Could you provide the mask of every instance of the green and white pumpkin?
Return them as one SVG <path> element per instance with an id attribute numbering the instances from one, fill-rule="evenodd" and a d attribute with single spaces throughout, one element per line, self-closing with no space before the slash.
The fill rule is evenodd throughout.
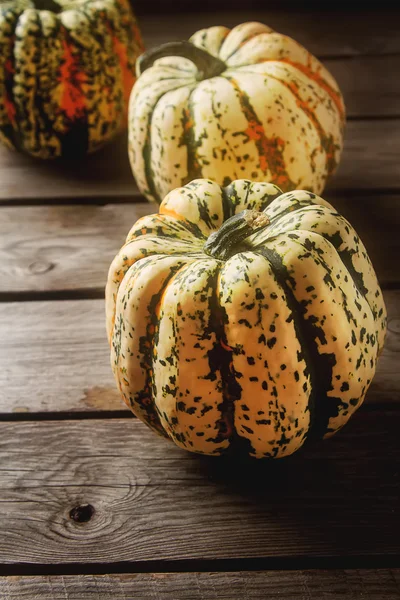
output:
<path id="1" fill-rule="evenodd" d="M 171 42 L 147 52 L 138 59 L 138 79 L 132 91 L 129 108 L 129 151 L 131 166 L 139 188 L 148 198 L 159 203 L 168 192 L 197 178 L 205 177 L 225 186 L 235 179 L 246 178 L 256 181 L 270 181 L 285 191 L 304 188 L 319 194 L 339 163 L 342 148 L 345 111 L 342 96 L 335 80 L 324 66 L 300 44 L 260 23 L 251 22 L 239 25 L 231 30 L 221 26 L 200 30 L 186 42 Z"/>
<path id="2" fill-rule="evenodd" d="M 196 180 L 167 194 L 158 213 L 143 217 L 133 226 L 122 249 L 111 264 L 106 292 L 108 334 L 111 346 L 111 363 L 122 398 L 135 414 L 153 429 L 187 450 L 214 455 L 233 450 L 259 457 L 282 457 L 297 451 L 307 439 L 330 436 L 342 427 L 361 404 L 374 375 L 386 330 L 386 310 L 377 278 L 363 243 L 349 223 L 328 202 L 308 191 L 283 192 L 273 184 L 237 180 L 224 189 L 211 180 Z"/>

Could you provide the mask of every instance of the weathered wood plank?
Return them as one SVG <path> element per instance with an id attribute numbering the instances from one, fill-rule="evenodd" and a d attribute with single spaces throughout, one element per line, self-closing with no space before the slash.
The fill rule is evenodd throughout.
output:
<path id="1" fill-rule="evenodd" d="M 390 76 L 392 68 L 400 72 L 400 56 L 377 56 L 365 58 L 354 57 L 347 60 L 329 60 L 323 61 L 336 79 L 343 93 L 348 117 L 400 116 L 399 100 L 400 96 L 400 82 Z"/>
<path id="2" fill-rule="evenodd" d="M 105 333 L 104 302 L 100 300 L 72 300 L 11 303 L 0 304 L 0 335 L 2 342 L 0 346 L 0 414 L 78 411 L 83 412 L 126 410 L 116 390 L 109 363 L 109 352 Z M 400 347 L 400 291 L 385 291 L 385 297 L 389 314 L 389 331 L 384 351 L 380 359 L 377 373 L 366 398 L 367 403 L 400 402 L 400 373 L 398 368 Z"/>
<path id="3" fill-rule="evenodd" d="M 325 597 L 328 590 L 330 600 L 354 600 L 361 597 L 365 600 L 400 600 L 400 570 L 377 569 L 373 570 L 329 570 L 203 573 L 160 573 L 156 574 L 90 575 L 55 577 L 0 577 L 0 600 L 31 600 L 36 597 L 45 600 L 126 600 L 128 598 L 142 600 L 207 600 L 214 598 L 229 600 L 275 600 L 279 599 L 292 600 L 320 600 Z"/>
<path id="4" fill-rule="evenodd" d="M 115 141 L 97 152 L 81 159 L 64 161 L 42 161 L 11 151 L 4 147 L 0 146 L 0 201 L 14 200 L 24 200 L 94 198 L 100 200 L 110 197 L 116 197 L 131 201 L 140 196 L 131 172 L 127 151 L 127 134 L 120 134 Z"/>
<path id="5" fill-rule="evenodd" d="M 130 227 L 138 218 L 157 210 L 156 205 L 151 203 L 138 203 L 101 206 L 97 205 L 16 207 L 4 206 L 0 208 L 0 295 L 22 292 L 62 292 L 74 290 L 87 295 L 102 294 L 110 262 L 124 241 Z M 400 195 L 341 195 L 329 193 L 324 196 L 350 221 L 365 243 L 382 285 L 392 285 L 400 282 L 400 274 L 397 258 L 400 254 Z"/>
<path id="6" fill-rule="evenodd" d="M 263 22 L 279 32 L 286 34 L 300 42 L 311 52 L 320 57 L 335 56 L 350 56 L 400 53 L 400 40 L 398 35 L 399 21 L 399 12 L 391 10 L 380 10 L 370 11 L 363 9 L 362 15 L 358 9 L 349 12 L 348 7 L 346 11 L 328 10 L 299 11 L 295 10 L 262 10 L 252 5 L 250 10 L 234 10 L 230 0 L 228 11 L 217 11 L 185 13 L 179 4 L 179 14 L 156 14 L 156 8 L 152 7 L 152 14 L 142 15 L 140 21 L 145 43 L 148 48 L 173 40 L 187 39 L 195 30 L 215 25 L 223 25 L 230 27 L 249 20 Z M 169 12 L 169 8 L 164 7 L 164 12 Z"/>
<path id="7" fill-rule="evenodd" d="M 0 208 L 0 292 L 80 290 L 97 290 L 103 292 L 110 263 L 119 248 L 124 242 L 130 227 L 138 218 L 157 210 L 156 204 L 145 203 L 101 206 L 97 205 L 68 205 L 29 207 L 14 207 L 4 206 Z"/>
<path id="8" fill-rule="evenodd" d="M 367 192 L 374 189 L 385 190 L 398 190 L 400 186 L 400 179 L 398 165 L 398 157 L 400 153 L 400 119 L 389 120 L 385 121 L 364 121 L 348 122 L 346 130 L 343 157 L 337 173 L 328 184 L 327 191 L 338 190 L 363 190 Z"/>
<path id="9" fill-rule="evenodd" d="M 0 304 L 0 335 L 2 342 L 0 346 L 0 413 L 14 413 L 43 412 L 125 410 L 114 383 L 109 362 L 109 353 L 105 330 L 104 301 L 59 301 Z"/>
<path id="10" fill-rule="evenodd" d="M 399 461 L 398 411 L 368 410 L 364 408 L 341 433 L 328 441 L 315 443 L 287 460 L 267 462 L 251 460 L 239 462 L 194 455 L 179 449 L 166 440 L 156 436 L 137 419 L 8 423 L 0 423 L 0 506 L 0 560 L 2 564 L 67 564 L 156 562 L 159 570 L 164 561 L 269 558 L 326 558 L 398 556 L 400 552 Z"/>
<path id="11" fill-rule="evenodd" d="M 127 154 L 127 143 L 125 135 L 121 135 L 117 140 L 97 153 L 82 160 L 56 163 L 41 162 L 10 151 L 5 148 L 0 147 L 0 202 L 21 201 L 39 202 L 45 200 L 52 202 L 67 199 L 90 199 L 95 200 L 113 199 L 123 201 L 136 201 L 141 198 L 132 175 Z M 376 188 L 397 191 L 400 187 L 400 179 L 398 171 L 398 157 L 400 153 L 400 119 L 388 119 L 386 120 L 372 120 L 348 121 L 346 129 L 345 148 L 341 165 L 336 175 L 329 184 L 328 190 L 357 189 L 367 190 Z M 385 91 L 375 91 L 366 95 L 367 108 L 368 114 L 372 114 L 372 103 L 377 99 L 378 109 L 373 113 L 382 114 L 380 102 L 390 94 L 392 88 L 385 88 Z M 356 83 L 359 79 L 357 71 L 346 78 Z M 393 103 L 382 102 L 393 111 Z M 359 92 L 353 104 L 358 103 L 362 92 Z M 398 104 L 398 95 L 395 91 L 394 103 Z M 374 82 L 370 81 L 370 89 L 374 90 Z"/>

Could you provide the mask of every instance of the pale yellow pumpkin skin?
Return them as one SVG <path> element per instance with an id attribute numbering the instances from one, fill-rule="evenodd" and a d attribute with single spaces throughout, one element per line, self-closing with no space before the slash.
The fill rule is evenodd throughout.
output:
<path id="1" fill-rule="evenodd" d="M 308 190 L 283 193 L 273 184 L 237 180 L 225 189 L 210 180 L 197 180 L 166 195 L 158 214 L 142 217 L 132 228 L 125 243 L 110 266 L 106 292 L 107 331 L 111 347 L 111 366 L 123 400 L 147 425 L 189 451 L 214 455 L 236 450 L 257 457 L 284 457 L 298 450 L 308 438 L 328 437 L 338 431 L 361 405 L 375 372 L 377 359 L 383 347 L 386 330 L 386 309 L 379 284 L 363 243 L 349 223 L 328 203 Z M 209 245 L 231 225 L 235 236 L 241 225 L 234 221 L 249 213 L 266 220 L 261 229 L 228 246 L 223 240 L 218 252 Z"/>
<path id="2" fill-rule="evenodd" d="M 129 155 L 134 176 L 141 191 L 148 199 L 160 202 L 168 192 L 196 178 L 208 178 L 225 186 L 235 179 L 246 178 L 256 181 L 271 181 L 283 190 L 306 189 L 320 194 L 339 163 L 342 149 L 345 111 L 342 95 L 336 82 L 325 67 L 300 44 L 260 23 L 252 22 L 239 25 L 231 30 L 221 26 L 198 31 L 188 40 L 195 46 L 222 61 L 224 70 L 211 78 L 185 56 L 168 56 L 158 59 L 140 75 L 131 93 L 129 111 Z"/>

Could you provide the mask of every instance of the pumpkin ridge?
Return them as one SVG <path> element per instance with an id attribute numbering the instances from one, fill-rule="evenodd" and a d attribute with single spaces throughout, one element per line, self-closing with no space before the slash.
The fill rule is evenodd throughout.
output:
<path id="1" fill-rule="evenodd" d="M 190 221 L 181 215 L 170 209 L 166 206 L 161 206 L 159 215 L 163 216 L 164 215 L 174 219 L 178 222 L 181 223 L 184 228 L 196 238 L 202 241 L 206 237 L 196 223 Z"/>
<path id="2" fill-rule="evenodd" d="M 308 118 L 313 125 L 321 141 L 321 148 L 325 150 L 325 165 L 327 173 L 333 174 L 337 167 L 337 162 L 334 155 L 336 149 L 338 148 L 337 144 L 334 144 L 332 135 L 328 136 L 311 108 L 310 108 L 305 100 L 302 100 L 297 92 L 294 84 L 289 83 L 278 77 L 268 73 L 267 76 L 279 82 L 287 89 L 291 92 L 296 100 L 296 104 Z M 324 179 L 328 179 L 326 175 Z"/>
<path id="3" fill-rule="evenodd" d="M 219 301 L 219 296 L 221 267 L 219 267 L 217 273 L 216 284 L 212 286 L 212 294 L 210 301 L 212 308 L 212 322 L 218 343 L 217 351 L 219 370 L 223 386 L 222 393 L 223 397 L 223 401 L 220 406 L 221 414 L 221 421 L 227 426 L 227 434 L 230 444 L 224 454 L 231 455 L 240 454 L 241 452 L 250 453 L 252 448 L 250 440 L 239 435 L 234 424 L 235 406 L 235 402 L 240 400 L 242 389 L 236 377 L 232 359 L 233 353 L 233 349 L 228 345 L 224 327 L 225 311 Z"/>
<path id="4" fill-rule="evenodd" d="M 265 176 L 269 172 L 274 172 L 274 175 L 267 180 L 281 188 L 284 186 L 287 191 L 296 189 L 296 183 L 291 180 L 287 171 L 283 155 L 285 143 L 281 138 L 277 137 L 267 138 L 264 128 L 255 111 L 246 92 L 241 89 L 237 81 L 232 77 L 222 74 L 222 75 L 232 86 L 236 93 L 245 118 L 248 124 L 247 129 L 243 132 L 238 132 L 237 135 L 242 135 L 255 142 L 259 154 L 260 160 L 259 165 Z M 270 165 L 274 165 L 272 170 Z"/>
<path id="5" fill-rule="evenodd" d="M 28 150 L 25 144 L 26 138 L 32 148 L 38 144 L 40 135 L 40 122 L 38 122 L 37 115 L 41 119 L 45 120 L 45 115 L 42 102 L 42 95 L 35 98 L 35 103 L 34 112 L 38 113 L 35 117 L 30 136 L 22 136 L 22 150 Z M 37 87 L 39 76 L 38 72 L 41 66 L 42 50 L 41 46 L 43 38 L 42 22 L 40 18 L 40 11 L 35 11 L 34 16 L 37 26 L 40 32 L 34 36 L 36 45 L 35 50 L 35 60 L 31 60 L 34 70 L 35 86 Z M 15 96 L 17 111 L 17 120 L 26 125 L 27 119 L 23 116 L 26 111 L 26 106 L 30 103 L 29 90 L 30 86 L 25 83 L 20 94 Z M 21 71 L 23 67 L 23 61 L 21 61 L 18 70 Z M 29 31 L 24 34 L 29 33 Z"/>
<path id="6" fill-rule="evenodd" d="M 147 340 L 149 343 L 149 367 L 147 371 L 148 375 L 147 383 L 149 387 L 152 406 L 159 419 L 159 410 L 155 400 L 157 392 L 154 375 L 154 370 L 155 348 L 158 341 L 159 328 L 161 316 L 161 309 L 162 303 L 169 285 L 178 275 L 180 273 L 190 266 L 191 262 L 190 261 L 179 264 L 176 268 L 172 268 L 163 285 L 162 289 L 155 295 L 154 310 L 152 310 L 150 323 L 147 330 Z M 171 432 L 163 428 L 165 435 L 174 441 L 174 437 Z"/>
<path id="7" fill-rule="evenodd" d="M 154 381 L 158 388 L 153 390 L 153 397 L 162 422 L 171 439 L 180 446 L 190 451 L 196 447 L 197 433 L 204 439 L 198 441 L 202 448 L 196 450 L 208 454 L 218 453 L 229 445 L 227 434 L 230 430 L 227 424 L 221 420 L 220 406 L 223 403 L 219 345 L 214 328 L 213 304 L 212 297 L 218 270 L 218 262 L 209 260 L 203 255 L 199 261 L 193 261 L 183 269 L 179 270 L 169 282 L 165 292 L 166 296 L 160 299 L 160 325 L 157 331 L 154 350 Z M 200 365 L 201 375 L 190 365 L 196 355 Z M 187 337 L 187 331 L 195 346 L 191 349 Z M 205 419 L 208 425 L 206 432 L 200 428 Z M 175 303 L 181 291 L 184 295 L 184 299 Z"/>
<path id="8" fill-rule="evenodd" d="M 165 437 L 168 437 L 166 432 L 162 426 L 154 400 L 153 379 L 152 381 L 153 363 L 153 353 L 159 319 L 159 315 L 156 310 L 160 305 L 164 293 L 168 285 L 175 275 L 189 263 L 181 261 L 170 267 L 170 271 L 166 277 L 161 287 L 156 293 L 152 295 L 148 304 L 150 319 L 147 325 L 145 335 L 139 339 L 139 346 L 141 358 L 141 366 L 145 368 L 146 378 L 142 390 L 136 392 L 133 399 L 131 395 L 129 397 L 129 403 L 134 413 L 135 403 L 146 416 L 146 423 Z M 155 259 L 161 259 L 158 255 L 150 257 L 146 257 L 148 265 Z M 117 358 L 120 355 L 116 352 Z M 114 342 L 114 332 L 113 334 L 113 344 Z M 143 265 L 139 268 L 144 269 Z"/>
<path id="9" fill-rule="evenodd" d="M 236 153 L 236 148 L 231 144 L 223 131 L 223 128 L 220 121 L 222 116 L 223 116 L 216 105 L 216 101 L 215 103 L 217 93 L 214 88 L 211 93 L 211 108 L 212 114 L 218 123 L 218 128 L 221 134 L 221 138 L 225 141 L 226 146 L 226 150 L 230 153 L 234 160 L 234 161 L 238 162 L 238 157 Z M 222 182 L 222 186 L 228 186 L 239 177 L 238 173 L 235 169 L 231 177 L 226 176 Z M 220 77 L 224 77 L 222 73 Z M 204 165 L 207 165 L 206 161 Z"/>
<path id="10" fill-rule="evenodd" d="M 77 98 L 71 98 L 72 94 L 69 88 L 73 87 L 73 94 L 77 95 L 77 83 L 82 84 L 84 81 L 83 74 L 79 72 L 79 65 L 71 50 L 71 36 L 69 31 L 64 25 L 60 23 L 58 28 L 63 30 L 65 36 L 62 41 L 63 51 L 64 49 L 63 60 L 63 64 L 60 68 L 60 74 L 61 80 L 65 81 L 62 99 L 60 104 L 61 108 L 69 119 L 76 117 L 82 117 L 85 112 L 85 99 L 81 89 L 79 91 L 79 103 L 74 104 Z"/>
<path id="11" fill-rule="evenodd" d="M 366 294 L 368 291 L 364 285 L 362 273 L 357 272 L 350 257 L 356 252 L 349 249 L 343 251 L 339 251 L 334 242 L 334 237 L 324 233 L 300 228 L 295 231 L 299 232 L 303 231 L 309 234 L 316 235 L 326 240 L 332 247 L 342 262 L 346 270 L 350 276 L 358 292 L 366 301 L 374 319 L 375 322 L 377 318 L 376 313 L 371 306 Z"/>
<path id="12" fill-rule="evenodd" d="M 6 13 L 14 18 L 10 33 L 7 37 L 9 46 L 8 47 L 9 55 L 7 59 L 3 58 L 4 64 L 1 68 L 3 73 L 3 79 L 2 83 L 5 108 L 6 119 L 0 127 L 0 138 L 8 145 L 18 150 L 21 148 L 20 142 L 19 121 L 16 117 L 16 109 L 14 95 L 15 56 L 14 51 L 15 48 L 14 41 L 21 13 L 9 8 Z M 9 23 L 8 19 L 4 19 Z"/>
<path id="13" fill-rule="evenodd" d="M 371 312 L 374 321 L 378 327 L 379 317 L 375 309 L 371 305 L 367 295 L 368 290 L 364 285 L 362 273 L 359 273 L 354 266 L 351 257 L 354 252 L 352 253 L 350 249 L 347 249 L 343 251 L 338 250 L 334 242 L 333 236 L 325 235 L 317 231 L 313 231 L 312 234 L 320 236 L 333 247 L 336 253 L 341 260 L 344 267 L 351 278 L 355 287 L 359 293 L 365 300 Z M 378 331 L 376 329 L 376 338 L 379 339 Z M 352 230 L 354 231 L 351 225 L 349 224 Z M 310 233 L 308 230 L 302 230 Z M 356 232 L 354 232 L 357 237 L 358 238 Z M 302 231 L 301 229 L 296 231 Z"/>
<path id="14" fill-rule="evenodd" d="M 256 34 L 249 34 L 249 36 L 243 40 L 242 41 L 228 56 L 223 60 L 226 64 L 226 70 L 233 68 L 231 67 L 227 64 L 229 60 L 243 48 L 246 44 L 246 43 L 250 41 L 259 35 L 262 35 L 260 33 Z"/>
<path id="15" fill-rule="evenodd" d="M 293 314 L 293 321 L 311 383 L 311 392 L 309 397 L 308 408 L 310 415 L 310 426 L 306 434 L 306 439 L 321 438 L 326 433 L 331 415 L 326 406 L 333 400 L 341 401 L 327 395 L 332 379 L 332 361 L 335 355 L 321 355 L 318 351 L 314 333 L 316 326 L 304 318 L 305 309 L 296 298 L 288 282 L 291 278 L 287 268 L 283 263 L 282 258 L 273 250 L 264 248 L 254 250 L 254 252 L 264 257 L 269 263 L 277 281 L 285 294 L 287 304 Z"/>
<path id="16" fill-rule="evenodd" d="M 194 124 L 195 122 L 193 114 L 192 96 L 196 88 L 194 87 L 190 93 L 187 102 L 187 109 L 183 111 L 181 121 L 183 129 L 183 133 L 179 145 L 186 145 L 187 149 L 187 158 L 186 162 L 187 166 L 187 175 L 181 180 L 181 185 L 185 185 L 192 181 L 202 177 L 202 170 L 198 161 L 196 148 L 202 143 L 196 142 L 194 131 Z"/>
<path id="17" fill-rule="evenodd" d="M 144 167 L 144 172 L 149 193 L 152 195 L 157 203 L 160 204 L 162 199 L 159 194 L 156 188 L 153 175 L 153 170 L 151 164 L 151 129 L 154 112 L 159 102 L 163 97 L 164 94 L 160 94 L 156 102 L 151 110 L 149 114 L 148 120 L 146 128 L 146 135 L 145 142 L 143 146 L 142 153 L 145 169 Z"/>
<path id="18" fill-rule="evenodd" d="M 344 108 L 341 95 L 339 91 L 334 89 L 318 72 L 314 71 L 302 64 L 295 61 L 293 61 L 289 58 L 283 58 L 279 60 L 284 63 L 288 64 L 297 69 L 304 74 L 313 81 L 328 94 L 334 103 L 342 121 L 344 120 L 345 116 Z"/>

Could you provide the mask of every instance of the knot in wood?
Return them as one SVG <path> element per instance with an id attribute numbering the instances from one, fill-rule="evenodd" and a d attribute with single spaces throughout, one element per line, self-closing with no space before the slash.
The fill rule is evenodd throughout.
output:
<path id="1" fill-rule="evenodd" d="M 39 260 L 32 263 L 28 266 L 28 270 L 30 274 L 34 275 L 38 275 L 46 273 L 54 268 L 54 263 L 46 261 Z"/>
<path id="2" fill-rule="evenodd" d="M 89 521 L 92 517 L 95 511 L 94 507 L 89 504 L 82 504 L 71 509 L 69 515 L 72 520 L 78 523 L 85 523 Z"/>

